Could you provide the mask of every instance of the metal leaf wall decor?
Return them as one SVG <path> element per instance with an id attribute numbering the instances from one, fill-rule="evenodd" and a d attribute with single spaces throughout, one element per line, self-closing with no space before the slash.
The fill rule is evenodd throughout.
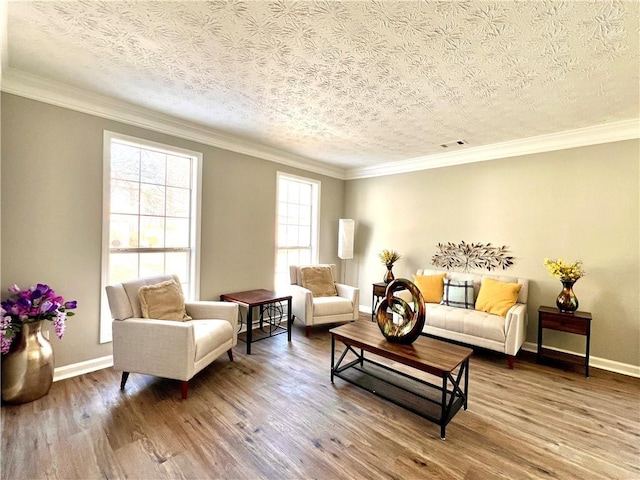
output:
<path id="1" fill-rule="evenodd" d="M 514 257 L 507 255 L 508 251 L 506 246 L 494 246 L 490 243 L 485 244 L 479 243 L 467 243 L 463 241 L 459 244 L 455 244 L 450 242 L 443 244 L 439 243 L 437 246 L 438 250 L 432 258 L 431 262 L 434 266 L 448 270 L 455 269 L 461 269 L 464 273 L 471 269 L 485 269 L 489 271 L 500 268 L 504 270 L 513 265 Z"/>

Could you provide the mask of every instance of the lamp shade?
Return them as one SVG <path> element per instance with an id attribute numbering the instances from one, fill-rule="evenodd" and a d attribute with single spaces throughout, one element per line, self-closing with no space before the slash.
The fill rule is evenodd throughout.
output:
<path id="1" fill-rule="evenodd" d="M 354 237 L 355 223 L 353 219 L 339 219 L 338 251 L 338 257 L 341 259 L 353 259 L 354 243 Z"/>

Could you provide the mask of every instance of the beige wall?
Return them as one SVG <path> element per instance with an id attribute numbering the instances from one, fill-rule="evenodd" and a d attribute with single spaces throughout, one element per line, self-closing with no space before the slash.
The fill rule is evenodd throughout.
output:
<path id="1" fill-rule="evenodd" d="M 344 203 L 344 182 L 339 180 L 81 113 L 8 94 L 2 94 L 1 124 L 2 193 L 1 284 L 3 299 L 7 288 L 12 282 L 24 287 L 37 282 L 50 283 L 60 295 L 79 302 L 77 314 L 69 320 L 63 341 L 53 340 L 57 367 L 111 355 L 111 344 L 99 344 L 99 322 L 102 210 L 103 131 L 107 130 L 201 152 L 204 156 L 202 214 L 201 299 L 217 299 L 221 293 L 254 288 L 272 288 L 275 253 L 276 174 L 278 170 L 321 180 L 321 220 L 320 262 L 337 262 L 337 226 Z"/>
<path id="2" fill-rule="evenodd" d="M 589 274 L 575 285 L 581 309 L 594 313 L 592 355 L 615 361 L 640 366 L 640 294 L 639 141 L 628 141 L 378 178 L 346 182 L 7 94 L 2 94 L 1 131 L 1 286 L 3 294 L 11 282 L 24 286 L 37 282 L 48 282 L 67 298 L 79 300 L 78 314 L 70 320 L 64 341 L 54 340 L 57 367 L 109 355 L 111 344 L 99 345 L 98 321 L 100 290 L 102 196 L 102 149 L 104 129 L 198 151 L 204 153 L 202 223 L 201 298 L 214 299 L 226 291 L 272 286 L 274 255 L 275 179 L 278 170 L 322 180 L 320 262 L 340 262 L 336 255 L 337 219 L 345 216 L 356 220 L 356 259 L 347 261 L 347 280 L 361 287 L 361 304 L 371 305 L 371 283 L 381 280 L 385 270 L 376 257 L 383 248 L 397 249 L 404 256 L 393 270 L 397 276 L 410 276 L 417 268 L 429 266 L 437 242 L 477 241 L 508 245 L 517 262 L 507 273 L 531 278 L 528 341 L 535 343 L 538 305 L 552 305 L 561 285 L 542 267 L 542 258 L 561 256 L 567 260 L 582 259 Z M 581 339 L 559 334 L 546 336 L 553 346 L 575 351 L 583 349 Z"/>
<path id="3" fill-rule="evenodd" d="M 545 257 L 561 257 L 569 261 L 581 259 L 588 274 L 577 282 L 574 290 L 580 303 L 579 309 L 593 312 L 591 355 L 636 366 L 640 365 L 640 295 L 639 142 L 635 140 L 383 177 L 350 181 L 346 185 L 346 216 L 356 219 L 356 257 L 348 270 L 348 279 L 361 287 L 361 303 L 371 305 L 371 283 L 381 281 L 385 270 L 376 257 L 383 248 L 398 250 L 404 256 L 393 269 L 396 276 L 410 277 L 418 268 L 429 267 L 438 242 L 490 242 L 495 245 L 507 245 L 515 257 L 515 265 L 504 273 L 530 278 L 528 342 L 537 342 L 537 308 L 541 305 L 553 305 L 562 285 L 558 280 L 549 276 L 542 262 Z M 584 352 L 584 338 L 565 334 L 545 333 L 545 343 L 571 351 Z"/>

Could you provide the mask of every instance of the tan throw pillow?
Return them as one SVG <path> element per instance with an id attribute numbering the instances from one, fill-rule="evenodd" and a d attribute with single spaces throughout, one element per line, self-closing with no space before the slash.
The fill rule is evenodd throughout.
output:
<path id="1" fill-rule="evenodd" d="M 442 300 L 444 289 L 444 278 L 446 274 L 427 275 L 413 275 L 414 282 L 418 287 L 426 303 L 438 303 Z"/>
<path id="2" fill-rule="evenodd" d="M 191 319 L 186 312 L 183 294 L 179 285 L 173 280 L 169 280 L 158 284 L 145 286 L 141 287 L 138 292 L 143 317 L 152 319 L 182 321 Z"/>
<path id="3" fill-rule="evenodd" d="M 335 286 L 331 267 L 326 266 L 310 266 L 306 267 L 302 267 L 301 272 L 302 286 L 310 290 L 315 298 L 316 297 L 337 296 L 337 291 Z"/>
<path id="4" fill-rule="evenodd" d="M 510 283 L 494 280 L 486 277 L 482 281 L 474 309 L 501 316 L 506 316 L 507 312 L 517 301 L 522 285 L 517 283 Z"/>

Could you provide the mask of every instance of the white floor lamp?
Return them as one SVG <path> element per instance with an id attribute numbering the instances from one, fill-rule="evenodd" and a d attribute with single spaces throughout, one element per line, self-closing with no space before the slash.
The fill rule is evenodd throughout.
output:
<path id="1" fill-rule="evenodd" d="M 343 278 L 342 284 L 346 282 L 346 264 L 345 260 L 353 259 L 354 245 L 354 239 L 355 223 L 353 219 L 339 219 L 338 251 L 339 258 L 343 260 L 342 264 Z"/>

